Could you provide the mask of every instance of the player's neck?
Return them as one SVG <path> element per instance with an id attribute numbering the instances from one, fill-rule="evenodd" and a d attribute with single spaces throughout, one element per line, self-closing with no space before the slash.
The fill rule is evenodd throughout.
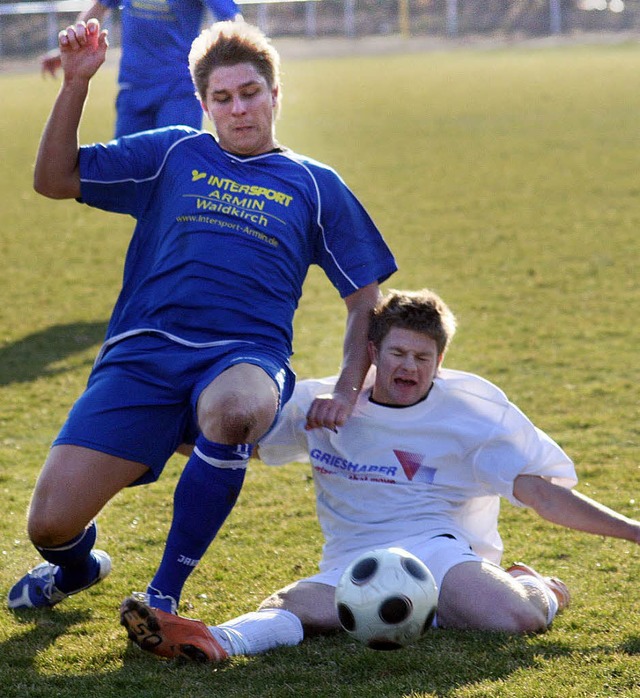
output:
<path id="1" fill-rule="evenodd" d="M 433 382 L 432 382 L 424 396 L 415 402 L 405 405 L 387 403 L 374 399 L 373 394 L 373 390 L 369 397 L 369 402 L 381 406 L 396 409 L 401 409 L 405 408 L 412 407 L 425 401 L 429 395 L 433 386 Z"/>
<path id="2" fill-rule="evenodd" d="M 237 153 L 232 152 L 234 151 L 225 151 L 237 158 L 243 159 L 247 159 L 269 154 L 278 153 L 284 152 L 284 147 L 277 145 L 272 148 L 263 152 L 249 155 L 245 154 Z"/>

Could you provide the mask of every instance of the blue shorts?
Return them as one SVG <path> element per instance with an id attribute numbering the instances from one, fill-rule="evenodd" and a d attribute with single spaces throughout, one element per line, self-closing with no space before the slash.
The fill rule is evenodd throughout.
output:
<path id="1" fill-rule="evenodd" d="M 194 94 L 193 86 L 189 80 L 185 85 L 181 83 L 171 86 L 164 84 L 149 87 L 127 86 L 120 89 L 116 101 L 116 121 L 115 136 L 118 137 L 151 129 L 160 128 L 177 124 L 187 125 L 199 130 L 202 128 L 203 116 L 202 106 Z"/>
<path id="2" fill-rule="evenodd" d="M 86 390 L 75 403 L 54 443 L 80 446 L 147 465 L 151 470 L 134 485 L 157 481 L 167 461 L 181 443 L 194 443 L 199 432 L 196 414 L 197 400 L 204 388 L 221 373 L 233 365 L 245 363 L 259 366 L 272 378 L 280 394 L 278 410 L 288 401 L 293 390 L 295 376 L 286 359 L 255 345 L 238 342 L 212 347 L 185 346 L 158 335 L 134 335 L 117 343 L 106 351 L 91 372 Z"/>

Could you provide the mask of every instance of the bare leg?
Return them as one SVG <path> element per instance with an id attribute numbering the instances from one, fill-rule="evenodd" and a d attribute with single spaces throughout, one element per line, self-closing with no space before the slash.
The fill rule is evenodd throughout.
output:
<path id="1" fill-rule="evenodd" d="M 544 631 L 547 626 L 548 601 L 544 591 L 531 587 L 524 587 L 503 570 L 489 563 L 465 562 L 453 567 L 445 576 L 441 586 L 438 609 L 438 622 L 441 627 L 460 629 L 475 629 L 515 633 L 537 632 Z"/>
<path id="2" fill-rule="evenodd" d="M 315 582 L 297 581 L 276 592 L 261 603 L 259 607 L 261 610 L 270 608 L 287 610 L 295 615 L 300 619 L 306 635 L 319 634 L 325 634 L 338 631 L 341 627 L 335 606 L 335 587 Z"/>
<path id="3" fill-rule="evenodd" d="M 28 520 L 29 537 L 35 545 L 41 547 L 50 547 L 64 544 L 82 531 L 117 492 L 134 482 L 148 470 L 144 465 L 82 447 L 70 445 L 59 445 L 52 448 L 37 482 L 31 501 Z"/>

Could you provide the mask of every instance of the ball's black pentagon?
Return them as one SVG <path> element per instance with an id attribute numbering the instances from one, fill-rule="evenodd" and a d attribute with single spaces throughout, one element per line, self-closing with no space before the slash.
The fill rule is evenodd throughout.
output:
<path id="1" fill-rule="evenodd" d="M 427 579 L 428 577 L 427 571 L 426 571 L 424 566 L 418 561 L 412 558 L 402 558 L 402 566 L 410 576 L 423 581 Z"/>
<path id="2" fill-rule="evenodd" d="M 346 605 L 340 602 L 337 606 L 337 611 L 340 623 L 344 629 L 350 632 L 354 632 L 356 624 L 355 618 L 350 608 Z"/>
<path id="3" fill-rule="evenodd" d="M 366 557 L 355 564 L 351 572 L 351 578 L 354 583 L 358 584 L 362 584 L 369 580 L 376 573 L 378 566 L 378 560 L 374 557 Z"/>
<path id="4" fill-rule="evenodd" d="M 398 595 L 387 598 L 380 606 L 378 610 L 379 616 L 383 622 L 393 625 L 400 623 L 407 619 L 411 613 L 413 607 L 411 602 L 407 597 Z"/>

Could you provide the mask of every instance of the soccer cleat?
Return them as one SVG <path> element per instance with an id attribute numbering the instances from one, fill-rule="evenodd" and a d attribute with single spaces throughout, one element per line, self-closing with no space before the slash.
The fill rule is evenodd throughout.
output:
<path id="1" fill-rule="evenodd" d="M 32 569 L 10 589 L 7 599 L 9 608 L 15 610 L 31 608 L 45 608 L 52 607 L 72 595 L 89 588 L 104 579 L 111 571 L 111 559 L 106 552 L 95 549 L 91 552 L 99 564 L 99 573 L 93 581 L 82 587 L 69 592 L 63 592 L 55 586 L 55 575 L 59 567 L 47 562 L 41 563 Z"/>
<path id="2" fill-rule="evenodd" d="M 127 631 L 129 639 L 142 649 L 161 657 L 170 658 L 184 658 L 201 663 L 225 661 L 229 655 L 214 638 L 208 628 L 203 622 L 178 616 L 151 607 L 133 597 L 124 600 L 120 608 L 121 623 Z"/>
<path id="3" fill-rule="evenodd" d="M 150 607 L 170 614 L 177 615 L 177 602 L 172 596 L 163 594 L 152 587 L 148 587 L 152 592 L 132 592 L 131 597 L 141 603 Z"/>
<path id="4" fill-rule="evenodd" d="M 556 577 L 545 577 L 541 575 L 529 566 L 521 562 L 516 562 L 505 571 L 515 578 L 522 575 L 530 575 L 542 581 L 554 594 L 558 602 L 558 611 L 562 611 L 570 605 L 570 593 L 566 584 Z"/>

